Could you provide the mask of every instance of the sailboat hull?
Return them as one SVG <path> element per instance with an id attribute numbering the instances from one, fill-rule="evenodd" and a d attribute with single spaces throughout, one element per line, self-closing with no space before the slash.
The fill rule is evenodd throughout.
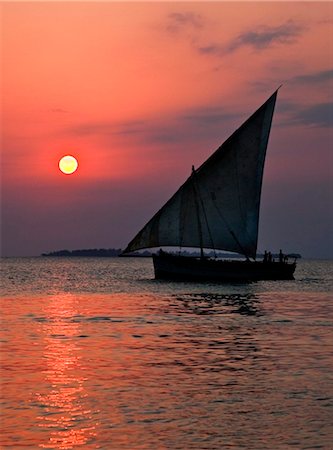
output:
<path id="1" fill-rule="evenodd" d="M 266 262 L 236 261 L 237 260 L 224 260 L 204 259 L 174 255 L 163 252 L 157 255 L 153 255 L 154 270 L 156 279 L 181 280 L 204 281 L 243 281 L 276 280 L 293 280 L 296 263 Z"/>

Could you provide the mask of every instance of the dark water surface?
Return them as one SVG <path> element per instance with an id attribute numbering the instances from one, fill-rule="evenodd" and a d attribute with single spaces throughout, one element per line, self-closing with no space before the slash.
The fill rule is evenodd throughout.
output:
<path id="1" fill-rule="evenodd" d="M 333 449 L 333 330 L 332 263 L 325 261 L 300 261 L 295 280 L 232 285 L 158 282 L 153 279 L 151 259 L 132 258 L 72 258 L 2 259 L 1 344 L 1 373 L 2 399 L 1 448 L 20 449 L 192 449 Z"/>

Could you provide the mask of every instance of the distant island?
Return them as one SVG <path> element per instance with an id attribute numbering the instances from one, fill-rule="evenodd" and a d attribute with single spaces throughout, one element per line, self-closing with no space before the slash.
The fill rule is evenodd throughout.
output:
<path id="1" fill-rule="evenodd" d="M 42 257 L 116 257 L 120 256 L 125 257 L 151 257 L 153 252 L 147 250 L 139 252 L 135 252 L 128 254 L 123 254 L 122 252 L 123 250 L 119 248 L 117 249 L 113 248 L 107 249 L 102 248 L 100 249 L 96 249 L 60 250 L 47 253 L 42 253 Z M 243 256 L 237 254 L 218 252 L 210 251 L 205 253 L 206 257 L 230 258 L 243 258 Z M 191 252 L 184 250 L 179 253 L 184 256 L 189 256 L 196 257 L 200 256 L 200 252 Z M 291 253 L 286 255 L 291 258 L 301 258 L 301 255 L 297 253 Z M 262 259 L 264 255 L 262 254 L 257 254 L 257 259 Z M 280 256 L 277 254 L 273 254 L 272 257 L 277 259 Z"/>
<path id="2" fill-rule="evenodd" d="M 67 250 L 60 250 L 47 253 L 42 253 L 41 257 L 42 256 L 49 257 L 116 257 L 120 255 L 123 249 L 115 249 L 113 248 L 109 249 L 105 249 L 89 249 Z"/>

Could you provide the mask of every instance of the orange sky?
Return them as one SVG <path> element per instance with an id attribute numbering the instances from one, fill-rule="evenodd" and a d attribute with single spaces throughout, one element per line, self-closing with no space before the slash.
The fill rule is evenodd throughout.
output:
<path id="1" fill-rule="evenodd" d="M 329 257 L 328 245 L 330 197 L 329 186 L 330 170 L 329 151 L 332 146 L 332 83 L 333 69 L 332 46 L 333 3 L 249 2 L 146 2 L 64 2 L 2 3 L 2 191 L 3 255 L 37 255 L 42 252 L 65 248 L 123 247 L 189 175 L 192 164 L 200 165 L 282 82 L 267 155 L 261 211 L 259 250 L 283 248 L 309 256 Z M 57 168 L 58 159 L 65 154 L 74 154 L 79 160 L 79 171 L 73 176 L 62 175 Z"/>

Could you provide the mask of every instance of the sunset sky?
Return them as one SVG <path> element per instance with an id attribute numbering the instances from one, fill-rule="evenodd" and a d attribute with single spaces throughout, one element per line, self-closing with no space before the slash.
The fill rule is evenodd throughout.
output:
<path id="1" fill-rule="evenodd" d="M 124 247 L 190 174 L 192 163 L 197 167 L 255 110 L 281 85 L 267 154 L 261 205 L 259 251 L 267 249 L 301 253 L 305 257 L 332 258 L 332 244 L 329 240 L 332 228 L 332 148 L 333 2 L 211 2 L 63 2 L 2 2 L 2 156 L 1 160 L 2 204 L 2 256 L 31 256 L 50 251 L 64 249 Z M 59 172 L 58 160 L 66 154 L 74 155 L 79 161 L 79 169 L 71 176 Z"/>

